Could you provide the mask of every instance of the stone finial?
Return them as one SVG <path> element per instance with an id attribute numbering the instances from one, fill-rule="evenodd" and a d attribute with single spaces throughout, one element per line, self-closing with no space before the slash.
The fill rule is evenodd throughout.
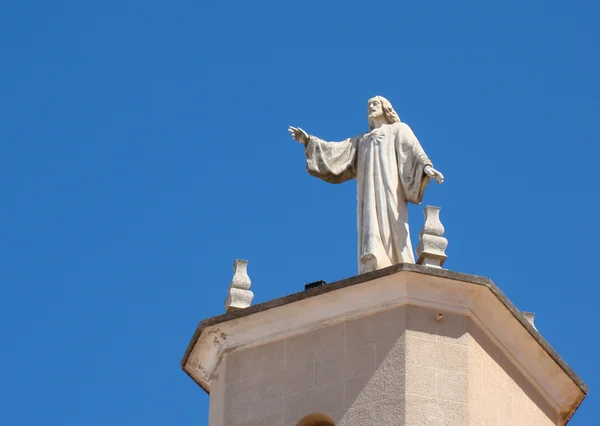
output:
<path id="1" fill-rule="evenodd" d="M 445 230 L 439 218 L 440 207 L 432 206 L 425 206 L 424 210 L 425 222 L 420 234 L 420 241 L 417 247 L 416 251 L 418 258 L 417 263 L 427 266 L 441 268 L 447 257 L 445 252 L 448 242 L 443 236 Z"/>
<path id="2" fill-rule="evenodd" d="M 530 323 L 533 328 L 537 330 L 537 329 L 535 326 L 534 321 L 535 313 L 533 312 L 528 312 L 522 311 L 522 313 L 526 320 Z"/>
<path id="3" fill-rule="evenodd" d="M 239 259 L 236 259 L 233 264 L 234 274 L 229 287 L 229 293 L 225 302 L 225 307 L 227 312 L 231 312 L 235 310 L 242 309 L 249 307 L 253 298 L 253 292 L 249 290 L 251 283 L 250 279 L 247 273 L 247 267 L 248 261 Z"/>

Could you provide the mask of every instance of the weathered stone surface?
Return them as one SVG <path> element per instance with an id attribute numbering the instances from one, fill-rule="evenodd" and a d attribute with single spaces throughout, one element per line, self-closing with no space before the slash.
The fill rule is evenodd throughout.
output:
<path id="1" fill-rule="evenodd" d="M 556 414 L 540 394 L 477 325 L 467 317 L 437 310 L 420 306 L 410 305 L 385 310 L 353 320 L 325 326 L 269 344 L 241 349 L 228 354 L 225 363 L 228 381 L 225 394 L 225 418 L 236 424 L 264 425 L 282 420 L 284 426 L 294 426 L 309 413 L 319 413 L 336 419 L 336 424 L 350 426 L 381 425 L 458 425 L 463 426 L 487 424 L 556 425 Z M 376 348 L 391 339 L 395 341 L 383 356 L 377 357 Z M 273 368 L 265 369 L 263 361 L 272 363 Z M 283 347 L 287 361 L 282 368 Z M 243 379 L 230 382 L 230 378 Z M 240 372 L 245 366 L 246 374 Z M 316 350 L 306 350 L 313 346 Z"/>
<path id="2" fill-rule="evenodd" d="M 250 307 L 253 297 L 253 292 L 249 290 L 251 283 L 250 279 L 247 273 L 247 267 L 248 261 L 239 259 L 235 259 L 233 266 L 235 272 L 229 287 L 229 292 L 225 304 L 226 311 L 229 312 L 239 309 L 244 309 Z"/>
<path id="3" fill-rule="evenodd" d="M 307 333 L 294 336 L 285 340 L 285 357 L 286 367 L 300 363 L 318 360 L 331 356 L 344 353 L 344 345 L 345 325 L 341 323 L 328 327 L 323 327 Z"/>
<path id="4" fill-rule="evenodd" d="M 522 312 L 522 313 L 525 318 L 531 325 L 533 327 L 537 329 L 535 326 L 534 321 L 535 313 L 533 312 Z"/>
<path id="5" fill-rule="evenodd" d="M 259 401 L 264 400 L 275 399 L 279 397 L 284 397 L 313 388 L 314 386 L 314 361 L 304 363 L 257 377 L 255 380 L 255 385 L 256 399 Z"/>
<path id="6" fill-rule="evenodd" d="M 453 402 L 416 395 L 407 395 L 406 402 L 406 425 L 433 426 L 438 426 L 442 425 L 447 426 L 480 426 L 476 423 L 469 421 L 467 405 Z"/>
<path id="7" fill-rule="evenodd" d="M 529 425 L 546 426 L 561 424 L 556 412 L 535 387 L 492 341 L 486 334 L 473 323 L 469 323 L 468 356 L 469 363 L 467 375 L 467 400 L 470 420 L 475 424 L 479 423 L 504 425 L 506 424 L 524 426 Z"/>
<path id="8" fill-rule="evenodd" d="M 359 273 L 365 273 L 395 264 L 415 262 L 408 230 L 408 202 L 420 204 L 426 188 L 432 178 L 440 184 L 445 180 L 442 173 L 435 169 L 410 127 L 402 122 L 389 101 L 382 96 L 375 96 L 368 101 L 369 132 L 338 142 L 327 142 L 307 133 L 300 128 L 290 126 L 289 130 L 295 140 L 303 144 L 308 173 L 330 183 L 338 183 L 357 178 L 358 230 L 359 235 L 358 252 Z"/>
<path id="9" fill-rule="evenodd" d="M 467 373 L 456 372 L 448 370 L 440 369 L 437 372 L 437 392 L 436 396 L 441 399 L 455 402 L 464 403 L 468 403 L 467 382 Z"/>
<path id="10" fill-rule="evenodd" d="M 439 218 L 440 207 L 426 206 L 424 210 L 425 223 L 420 233 L 420 241 L 417 247 L 418 264 L 432 267 L 441 268 L 447 257 L 445 253 L 448 243 L 447 239 L 442 236 L 444 232 L 444 228 Z"/>
<path id="11" fill-rule="evenodd" d="M 255 347 L 253 350 L 241 351 L 234 351 L 227 355 L 227 366 L 226 383 L 247 379 L 253 379 L 258 376 L 280 370 L 284 369 L 284 341 L 280 340 Z"/>
<path id="12" fill-rule="evenodd" d="M 247 419 L 240 424 L 283 424 L 290 426 L 307 414 L 305 410 L 327 409 L 337 425 L 363 421 L 362 426 L 376 423 L 365 420 L 377 407 L 391 411 L 375 415 L 375 420 L 384 415 L 383 424 L 431 424 L 431 415 L 438 413 L 443 425 L 463 422 L 466 408 L 467 425 L 495 424 L 528 425 L 564 424 L 587 393 L 587 388 L 559 357 L 525 318 L 488 279 L 418 265 L 399 265 L 384 269 L 202 322 L 192 351 L 184 361 L 184 369 L 206 389 L 211 389 L 211 426 L 233 425 L 225 420 L 237 413 Z M 304 412 L 283 414 L 296 398 Z M 414 417 L 413 407 L 420 407 L 422 418 Z M 405 414 L 398 417 L 397 408 Z"/>

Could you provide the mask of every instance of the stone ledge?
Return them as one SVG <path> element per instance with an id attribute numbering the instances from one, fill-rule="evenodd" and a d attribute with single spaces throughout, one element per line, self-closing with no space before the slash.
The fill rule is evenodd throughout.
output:
<path id="1" fill-rule="evenodd" d="M 396 264 L 382 269 L 367 273 L 344 279 L 322 286 L 303 291 L 248 307 L 242 310 L 237 310 L 209 318 L 201 321 L 198 325 L 195 332 L 190 341 L 180 364 L 183 367 L 188 358 L 190 353 L 204 328 L 232 320 L 240 318 L 270 309 L 347 287 L 359 284 L 396 273 L 402 271 L 408 271 L 415 272 L 457 280 L 476 284 L 496 287 L 489 278 L 456 272 L 444 269 L 429 268 L 425 266 L 413 264 Z M 517 313 L 520 311 L 514 308 Z"/>

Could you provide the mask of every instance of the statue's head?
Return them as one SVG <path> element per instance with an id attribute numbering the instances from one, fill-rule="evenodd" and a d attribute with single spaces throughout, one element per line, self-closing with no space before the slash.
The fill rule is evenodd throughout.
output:
<path id="1" fill-rule="evenodd" d="M 379 121 L 382 116 L 388 124 L 400 122 L 400 119 L 398 115 L 395 111 L 391 103 L 385 98 L 381 96 L 376 96 L 368 100 L 368 110 L 369 132 L 375 128 L 375 121 Z"/>

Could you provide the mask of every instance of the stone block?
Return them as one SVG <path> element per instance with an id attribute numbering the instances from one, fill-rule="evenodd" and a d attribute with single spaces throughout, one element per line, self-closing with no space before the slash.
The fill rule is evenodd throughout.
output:
<path id="1" fill-rule="evenodd" d="M 464 426 L 469 425 L 468 408 L 466 404 L 462 404 L 410 394 L 406 396 L 406 425 L 431 426 Z"/>
<path id="2" fill-rule="evenodd" d="M 224 425 L 231 426 L 283 426 L 283 398 L 279 398 L 273 400 L 256 403 L 252 406 L 229 411 L 226 413 Z"/>
<path id="3" fill-rule="evenodd" d="M 324 327 L 299 335 L 285 339 L 285 358 L 286 366 L 293 365 L 308 361 L 313 361 L 317 359 L 333 356 L 344 352 L 345 332 L 345 324 L 341 323 Z"/>
<path id="4" fill-rule="evenodd" d="M 257 401 L 261 401 L 273 399 L 286 396 L 313 388 L 314 386 L 314 361 L 310 361 L 305 363 L 281 370 L 276 371 L 259 377 L 255 380 L 255 393 Z"/>
<path id="5" fill-rule="evenodd" d="M 379 397 L 379 399 L 385 399 L 404 394 L 406 391 L 406 374 L 405 365 L 399 362 L 391 363 L 386 362 L 379 366 L 379 367 L 372 376 L 369 382 L 369 389 L 376 390 Z"/>
<path id="6" fill-rule="evenodd" d="M 379 341 L 375 344 L 376 352 L 376 363 L 378 366 L 384 363 L 396 363 L 400 361 L 404 364 L 405 354 L 405 339 L 403 334 L 399 338 L 393 337 Z"/>
<path id="7" fill-rule="evenodd" d="M 437 368 L 437 362 L 438 358 L 437 353 L 438 345 L 435 340 L 425 339 L 408 335 L 406 338 L 406 360 L 407 364 L 414 364 L 428 367 Z"/>
<path id="8" fill-rule="evenodd" d="M 337 411 L 330 414 L 330 416 L 337 426 L 339 423 L 345 414 L 346 411 L 342 409 L 342 410 Z M 296 425 L 289 425 L 292 426 L 298 426 Z"/>
<path id="9" fill-rule="evenodd" d="M 293 394 L 285 397 L 283 409 L 284 425 L 294 426 L 305 416 L 312 413 L 322 413 L 327 414 L 333 417 L 340 414 L 343 410 L 344 390 L 344 381 L 315 388 L 308 391 Z"/>
<path id="10" fill-rule="evenodd" d="M 343 364 L 342 361 L 344 357 L 342 354 L 331 357 L 319 359 L 315 362 L 315 386 L 317 387 L 337 382 L 342 380 L 342 368 Z"/>
<path id="11" fill-rule="evenodd" d="M 383 425 L 387 426 L 404 425 L 405 401 L 404 396 L 399 396 L 395 398 L 391 398 L 353 407 L 348 410 L 339 422 L 339 426 L 379 426 Z"/>
<path id="12" fill-rule="evenodd" d="M 345 380 L 345 386 L 344 407 L 347 408 L 371 402 L 375 400 L 380 399 L 380 395 L 378 393 L 379 387 L 373 385 L 369 386 L 369 382 L 372 377 L 371 373 L 366 375 L 358 376 Z"/>
<path id="13" fill-rule="evenodd" d="M 255 377 L 275 371 L 280 370 L 284 368 L 284 340 L 278 341 L 255 347 L 238 350 L 231 352 L 227 354 L 227 375 L 226 382 L 229 383 Z"/>
<path id="14" fill-rule="evenodd" d="M 469 338 L 468 332 L 469 326 L 469 321 L 468 317 L 460 315 L 443 312 L 443 316 L 441 320 L 437 321 L 437 326 L 436 339 L 437 341 L 467 345 Z"/>
<path id="15" fill-rule="evenodd" d="M 314 412 L 311 403 L 311 391 L 306 391 L 294 394 L 285 397 L 283 404 L 283 412 L 284 424 L 287 426 L 294 426 L 306 415 Z"/>
<path id="16" fill-rule="evenodd" d="M 405 372 L 406 388 L 406 393 L 432 397 L 436 397 L 436 369 L 427 367 L 420 366 L 415 364 L 407 364 Z"/>
<path id="17" fill-rule="evenodd" d="M 400 307 L 387 310 L 368 316 L 346 322 L 346 349 L 352 349 L 357 348 L 371 343 L 375 343 L 384 340 L 398 340 L 402 335 L 406 327 L 406 314 L 405 307 Z"/>
<path id="18" fill-rule="evenodd" d="M 344 382 L 341 381 L 336 383 L 315 388 L 310 391 L 311 397 L 311 408 L 313 412 L 316 412 L 328 414 L 334 413 L 344 408 Z"/>
<path id="19" fill-rule="evenodd" d="M 404 359 L 399 357 L 390 357 L 378 366 L 374 373 L 355 377 L 357 378 L 346 380 L 346 392 L 345 407 L 361 405 L 383 399 L 394 398 L 404 394 L 406 390 L 406 379 Z"/>
<path id="20" fill-rule="evenodd" d="M 407 363 L 420 365 L 435 368 L 439 368 L 462 373 L 467 373 L 468 359 L 468 351 L 467 346 L 449 343 L 433 341 L 415 337 L 407 336 L 406 342 L 406 359 Z"/>
<path id="21" fill-rule="evenodd" d="M 442 369 L 463 373 L 467 374 L 468 364 L 468 351 L 467 346 L 452 343 L 436 342 L 436 349 L 435 353 L 436 361 L 436 367 Z"/>
<path id="22" fill-rule="evenodd" d="M 253 379 L 249 379 L 245 380 L 242 380 L 230 383 L 225 386 L 225 392 L 226 410 L 233 410 L 240 408 L 248 407 L 254 403 L 254 383 Z"/>
<path id="23" fill-rule="evenodd" d="M 501 396 L 497 402 L 498 412 L 498 420 L 501 425 L 509 425 L 514 424 L 512 396 L 506 393 Z"/>
<path id="24" fill-rule="evenodd" d="M 342 362 L 342 374 L 343 378 L 349 378 L 374 372 L 375 368 L 375 346 L 371 344 L 349 351 L 345 352 Z"/>
<path id="25" fill-rule="evenodd" d="M 430 309 L 417 306 L 409 305 L 407 308 L 407 326 L 406 335 L 408 336 L 419 337 L 423 339 L 436 340 L 437 326 L 436 315 L 437 317 L 438 312 Z"/>
<path id="26" fill-rule="evenodd" d="M 437 396 L 438 398 L 455 402 L 467 403 L 468 397 L 468 387 L 467 374 L 440 369 L 437 372 Z"/>
<path id="27" fill-rule="evenodd" d="M 486 425 L 499 425 L 499 421 L 498 408 L 496 403 L 498 396 L 488 390 L 488 391 L 483 394 L 483 398 L 480 402 L 481 409 L 480 414 L 482 418 Z"/>

